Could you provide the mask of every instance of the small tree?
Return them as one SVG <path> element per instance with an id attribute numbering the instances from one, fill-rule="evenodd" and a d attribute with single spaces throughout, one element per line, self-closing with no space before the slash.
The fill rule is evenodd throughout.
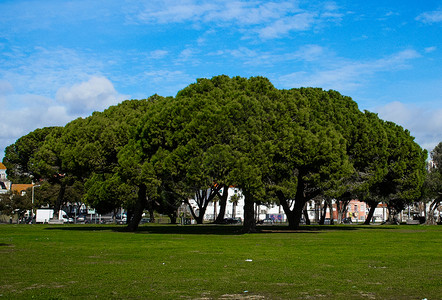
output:
<path id="1" fill-rule="evenodd" d="M 436 224 L 437 220 L 433 217 L 435 213 L 442 204 L 442 141 L 430 153 L 433 164 L 429 165 L 425 180 L 423 187 L 422 195 L 422 200 L 429 203 L 429 210 L 427 216 L 426 223 L 424 224 L 432 225 Z"/>
<path id="2" fill-rule="evenodd" d="M 31 190 L 28 188 L 27 192 L 22 194 L 18 192 L 12 192 L 14 193 L 9 192 L 4 194 L 0 194 L 0 204 L 1 202 L 0 208 L 3 213 L 10 216 L 17 215 L 17 223 L 25 216 L 26 212 L 33 208 L 31 198 Z"/>

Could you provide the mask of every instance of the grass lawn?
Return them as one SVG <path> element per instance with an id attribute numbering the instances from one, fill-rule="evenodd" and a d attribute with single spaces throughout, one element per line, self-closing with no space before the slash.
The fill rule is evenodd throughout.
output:
<path id="1" fill-rule="evenodd" d="M 195 226 L 143 225 L 137 233 L 126 233 L 121 226 L 97 225 L 0 225 L 0 298 L 5 299 L 211 299 L 432 299 L 442 299 L 442 226 L 306 226 L 296 232 L 290 232 L 279 226 L 260 227 L 265 232 L 256 234 L 238 234 L 239 226 Z"/>

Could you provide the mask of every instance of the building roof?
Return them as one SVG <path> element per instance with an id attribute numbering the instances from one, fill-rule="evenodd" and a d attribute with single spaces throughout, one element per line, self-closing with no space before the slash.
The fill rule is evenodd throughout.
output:
<path id="1" fill-rule="evenodd" d="M 28 188 L 32 188 L 33 184 L 12 184 L 11 189 L 14 192 L 15 191 L 19 193 L 22 191 L 24 191 L 28 189 Z"/>
<path id="2" fill-rule="evenodd" d="M 5 165 L 1 162 L 0 163 L 0 170 L 6 170 L 7 169 Z"/>

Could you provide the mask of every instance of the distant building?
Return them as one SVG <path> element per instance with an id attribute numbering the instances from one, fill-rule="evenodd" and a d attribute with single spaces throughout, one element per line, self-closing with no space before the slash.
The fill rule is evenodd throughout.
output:
<path id="1" fill-rule="evenodd" d="M 6 166 L 2 163 L 0 161 L 0 194 L 9 192 L 11 188 L 11 182 L 7 179 L 6 170 L 7 170 Z"/>
<path id="2" fill-rule="evenodd" d="M 11 186 L 11 190 L 13 193 L 20 194 L 22 196 L 24 196 L 26 194 L 26 190 L 29 189 L 33 187 L 33 184 L 12 184 Z"/>
<path id="3" fill-rule="evenodd" d="M 225 214 L 225 218 L 243 219 L 244 196 L 242 194 L 241 190 L 235 187 L 230 187 L 228 190 L 228 196 Z M 286 216 L 282 207 L 276 203 L 272 204 L 260 205 L 255 204 L 255 217 L 257 220 L 271 220 L 276 223 L 286 222 L 287 220 Z M 353 200 L 348 204 L 346 213 L 342 218 L 350 218 L 353 222 L 358 223 L 364 222 L 367 216 L 369 208 L 366 203 L 358 200 Z M 316 201 L 312 200 L 307 202 L 306 207 L 309 218 L 311 222 L 315 223 L 319 222 L 322 209 L 321 204 L 322 201 Z M 214 221 L 219 211 L 219 203 L 215 202 L 209 202 L 204 218 L 205 221 Z M 377 222 L 381 222 L 386 220 L 386 206 L 381 203 L 376 211 L 374 220 Z M 333 201 L 333 218 L 336 223 L 337 221 L 337 216 L 336 201 Z M 190 203 L 195 211 L 197 211 L 197 206 L 194 200 L 191 198 Z M 329 211 L 327 210 L 326 218 L 330 219 Z"/>

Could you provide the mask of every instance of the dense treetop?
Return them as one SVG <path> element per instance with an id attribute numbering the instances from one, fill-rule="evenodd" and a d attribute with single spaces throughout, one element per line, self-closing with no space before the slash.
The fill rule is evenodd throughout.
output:
<path id="1" fill-rule="evenodd" d="M 75 182 L 85 183 L 85 200 L 104 211 L 109 211 L 123 205 L 132 211 L 132 229 L 136 229 L 142 211 L 148 207 L 166 212 L 173 218 L 178 205 L 199 191 L 224 185 L 234 185 L 242 189 L 245 199 L 244 231 L 254 231 L 253 203 L 277 202 L 282 205 L 292 227 L 298 227 L 304 203 L 320 195 L 337 198 L 353 197 L 376 203 L 379 199 L 396 203 L 407 203 L 418 199 L 423 180 L 426 155 L 406 130 L 392 123 L 380 120 L 375 113 L 361 112 L 353 100 L 336 92 L 313 88 L 278 90 L 264 77 L 243 78 L 223 76 L 199 80 L 182 90 L 174 97 L 163 97 L 156 95 L 144 100 L 129 100 L 86 118 L 74 120 L 61 129 L 37 129 L 7 148 L 4 162 L 13 178 L 23 178 L 31 174 L 38 178 L 59 179 L 59 184 L 71 185 Z"/>

